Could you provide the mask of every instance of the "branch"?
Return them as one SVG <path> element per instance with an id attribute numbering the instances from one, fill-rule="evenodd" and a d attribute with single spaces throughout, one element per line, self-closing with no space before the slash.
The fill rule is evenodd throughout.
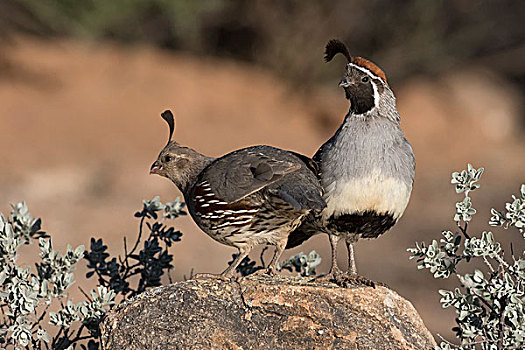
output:
<path id="1" fill-rule="evenodd" d="M 80 328 L 79 328 L 75 337 L 76 338 L 70 339 L 71 344 L 73 344 L 78 341 L 88 338 L 90 338 L 90 336 L 88 336 L 80 337 L 82 331 L 85 327 L 85 326 L 83 323 Z"/>
<path id="2" fill-rule="evenodd" d="M 470 239 L 470 237 L 468 233 L 467 234 L 468 222 L 465 222 L 465 224 L 464 228 L 458 223 L 457 225 L 461 232 L 462 232 L 466 239 Z"/>
<path id="3" fill-rule="evenodd" d="M 498 337 L 497 346 L 498 350 L 504 350 L 503 342 L 504 338 L 504 321 L 505 309 L 507 302 L 507 298 L 503 295 L 499 300 L 501 305 L 500 316 L 498 327 Z"/>
<path id="4" fill-rule="evenodd" d="M 123 277 L 122 275 L 122 280 L 126 280 L 129 276 L 129 272 L 132 267 L 130 269 L 128 259 L 133 255 L 139 244 L 140 243 L 143 231 L 143 225 L 146 217 L 142 215 L 142 217 L 139 224 L 139 231 L 136 242 L 135 243 L 132 249 L 128 254 L 127 251 L 127 245 L 125 240 L 124 239 L 125 247 L 125 256 L 124 260 L 126 267 L 126 272 L 125 270 Z"/>
<path id="5" fill-rule="evenodd" d="M 484 261 L 491 271 L 493 274 L 495 271 L 495 270 L 486 257 L 487 256 L 483 256 L 483 259 Z"/>
<path id="6" fill-rule="evenodd" d="M 40 317 L 38 317 L 37 321 L 33 326 L 31 329 L 33 329 L 37 324 L 41 330 L 40 323 L 42 321 L 46 314 L 48 309 L 49 309 L 50 305 L 51 304 L 47 304 L 47 305 L 42 313 Z M 36 309 L 35 311 L 35 316 L 36 314 Z"/>
<path id="7" fill-rule="evenodd" d="M 88 301 L 92 302 L 92 300 L 90 296 L 79 286 L 78 287 L 78 288 L 83 295 L 85 296 Z"/>
<path id="8" fill-rule="evenodd" d="M 131 255 L 134 253 L 140 242 L 143 230 L 143 224 L 145 220 L 145 216 L 143 216 L 140 221 L 139 226 L 139 231 L 137 239 L 134 246 L 128 255 L 126 255 L 126 259 Z"/>
<path id="9" fill-rule="evenodd" d="M 52 348 L 55 349 L 56 349 L 57 345 L 57 341 L 59 340 L 61 335 L 64 330 L 64 326 L 61 326 L 59 330 L 53 339 L 52 344 Z"/>

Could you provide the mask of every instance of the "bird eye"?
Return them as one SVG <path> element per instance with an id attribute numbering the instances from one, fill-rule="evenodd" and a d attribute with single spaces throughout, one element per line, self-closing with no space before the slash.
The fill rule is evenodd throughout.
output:
<path id="1" fill-rule="evenodd" d="M 362 78 L 362 82 L 365 83 L 369 81 L 369 78 L 365 76 L 365 77 Z"/>
<path id="2" fill-rule="evenodd" d="M 163 161 L 167 163 L 171 161 L 173 159 L 170 155 L 166 155 L 165 157 L 164 155 Z"/>

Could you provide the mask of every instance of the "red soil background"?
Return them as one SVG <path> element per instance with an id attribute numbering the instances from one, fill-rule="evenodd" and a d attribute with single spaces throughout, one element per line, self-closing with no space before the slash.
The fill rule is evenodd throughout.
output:
<path id="1" fill-rule="evenodd" d="M 67 244 L 88 246 L 90 237 L 102 237 L 114 255 L 122 252 L 122 238 L 134 239 L 137 223 L 132 214 L 142 206 L 141 201 L 160 194 L 162 201 L 172 201 L 180 193 L 166 179 L 148 175 L 149 167 L 167 141 L 168 129 L 158 114 L 168 107 L 175 112 L 177 120 L 176 140 L 209 155 L 217 156 L 237 148 L 257 144 L 268 144 L 310 155 L 335 131 L 348 109 L 348 102 L 334 80 L 332 85 L 315 87 L 305 92 L 261 67 L 220 59 L 205 58 L 171 53 L 144 46 L 126 47 L 114 44 L 81 43 L 64 40 L 41 40 L 18 38 L 3 53 L 10 66 L 0 73 L 0 211 L 7 215 L 10 204 L 25 200 L 34 216 L 43 218 L 43 228 L 52 235 L 55 249 L 63 250 Z M 459 72 L 453 71 L 432 77 L 416 75 L 393 87 L 402 119 L 402 126 L 415 151 L 417 164 L 415 185 L 411 201 L 403 218 L 389 233 L 376 240 L 360 242 L 357 246 L 357 261 L 360 274 L 386 283 L 413 302 L 432 332 L 451 338 L 454 312 L 440 308 L 438 289 L 453 289 L 458 280 L 434 280 L 427 271 L 418 271 L 406 251 L 415 241 L 439 239 L 441 229 L 454 230 L 454 204 L 459 198 L 450 182 L 450 172 L 465 168 L 467 163 L 486 168 L 479 190 L 473 194 L 474 207 L 479 210 L 472 225 L 472 233 L 487 230 L 491 207 L 501 209 L 525 180 L 525 144 L 521 119 L 524 111 L 521 91 L 486 68 L 473 66 Z M 174 222 L 183 233 L 182 241 L 173 247 L 176 280 L 181 280 L 193 269 L 198 272 L 221 272 L 235 250 L 217 243 L 200 231 L 187 216 Z M 330 262 L 327 237 L 317 236 L 304 245 L 288 252 L 286 256 L 315 249 L 324 259 L 319 271 L 326 271 Z M 523 251 L 523 242 L 517 231 L 495 230 L 496 236 L 508 252 L 512 240 L 516 251 Z M 85 270 L 81 269 L 76 274 L 77 285 L 89 286 L 84 277 Z M 19 263 L 33 263 L 28 252 L 20 257 Z M 336 61 L 331 69 L 342 72 L 342 61 Z M 346 264 L 345 255 L 341 249 L 340 264 Z M 319 50 L 319 65 L 323 64 Z"/>

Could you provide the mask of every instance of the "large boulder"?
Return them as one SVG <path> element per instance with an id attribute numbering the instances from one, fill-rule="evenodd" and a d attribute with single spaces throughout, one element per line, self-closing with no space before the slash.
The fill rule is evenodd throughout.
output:
<path id="1" fill-rule="evenodd" d="M 342 288 L 330 283 L 323 284 L 311 282 L 307 279 L 289 278 L 248 277 L 233 281 L 211 280 L 190 280 L 152 289 L 118 306 L 107 315 L 102 327 L 103 349 L 361 349 L 387 350 L 402 349 L 433 349 L 435 342 L 411 303 L 385 286 L 370 287 L 358 285 Z"/>

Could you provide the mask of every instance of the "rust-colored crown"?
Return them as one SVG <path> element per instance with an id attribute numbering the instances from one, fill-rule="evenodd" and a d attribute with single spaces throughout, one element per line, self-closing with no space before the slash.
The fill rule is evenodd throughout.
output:
<path id="1" fill-rule="evenodd" d="M 344 55 L 347 58 L 348 62 L 357 65 L 366 69 L 370 71 L 375 75 L 382 79 L 386 83 L 387 81 L 385 73 L 375 64 L 368 60 L 361 57 L 352 57 L 349 53 L 348 49 L 345 44 L 338 40 L 332 39 L 327 43 L 325 51 L 325 61 L 328 62 L 332 60 L 334 56 L 340 53 Z"/>
<path id="2" fill-rule="evenodd" d="M 387 82 L 386 76 L 382 69 L 377 66 L 377 65 L 370 61 L 361 57 L 352 57 L 350 62 L 354 64 L 362 67 L 369 70 L 370 71 L 375 75 L 382 79 L 385 82 Z"/>

